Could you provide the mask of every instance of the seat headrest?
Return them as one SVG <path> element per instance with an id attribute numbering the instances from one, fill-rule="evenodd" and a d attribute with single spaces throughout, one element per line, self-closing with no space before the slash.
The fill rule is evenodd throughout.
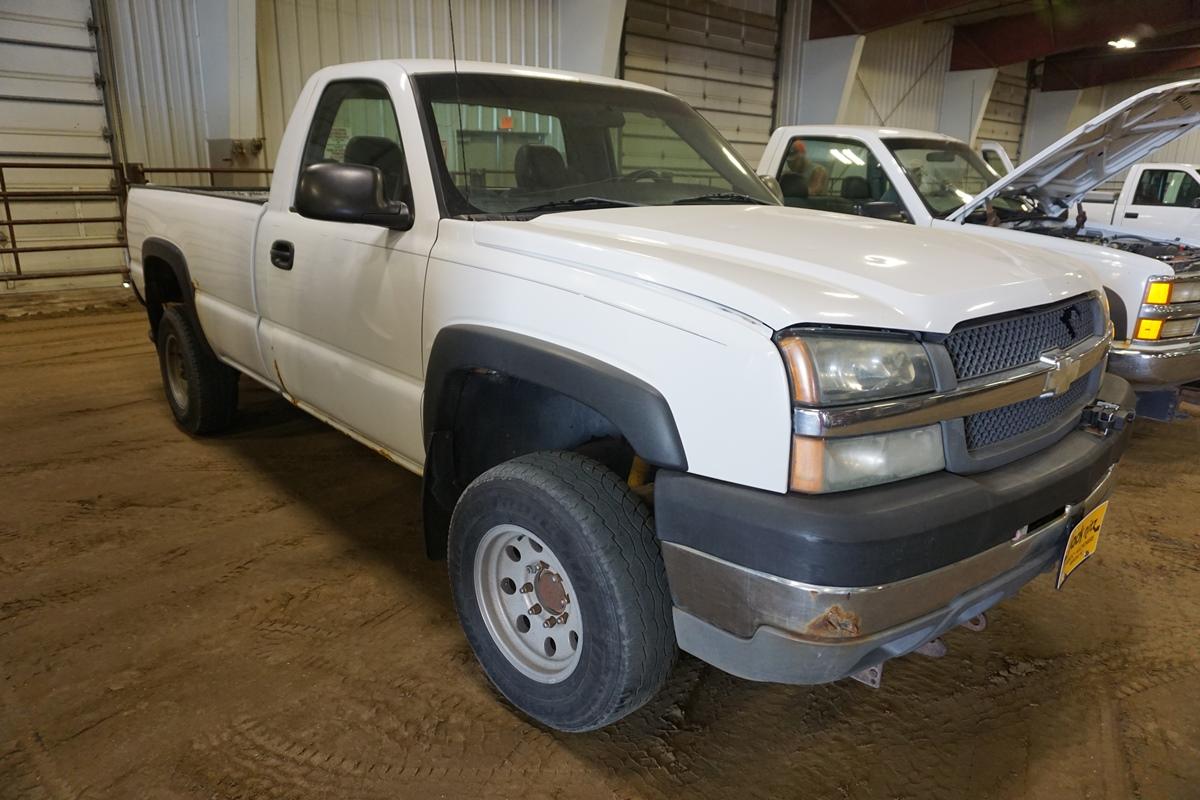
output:
<path id="1" fill-rule="evenodd" d="M 536 144 L 527 144 L 520 147 L 516 154 L 514 168 L 518 188 L 530 191 L 557 189 L 568 184 L 568 172 L 561 153 L 552 146 Z"/>
<path id="2" fill-rule="evenodd" d="M 779 179 L 780 188 L 785 198 L 797 198 L 804 199 L 808 198 L 809 192 L 808 181 L 801 175 L 797 173 L 785 173 Z"/>
<path id="3" fill-rule="evenodd" d="M 385 137 L 373 136 L 353 136 L 346 144 L 344 154 L 344 162 L 349 163 L 370 166 L 377 166 L 386 172 L 389 167 L 393 169 L 403 164 L 403 153 L 400 147 L 393 141 Z"/>
<path id="4" fill-rule="evenodd" d="M 870 199 L 871 193 L 870 186 L 866 178 L 859 176 L 847 176 L 843 178 L 841 186 L 841 195 L 843 199 L 858 200 L 865 200 Z"/>

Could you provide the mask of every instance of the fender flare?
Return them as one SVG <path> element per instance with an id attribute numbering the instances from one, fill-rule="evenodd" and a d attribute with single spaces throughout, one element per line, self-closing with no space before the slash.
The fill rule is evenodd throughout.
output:
<path id="1" fill-rule="evenodd" d="M 191 281 L 186 259 L 181 250 L 171 242 L 157 237 L 150 237 L 143 242 L 141 247 L 143 274 L 144 275 L 146 258 L 152 258 L 159 259 L 168 265 L 175 277 L 185 301 L 189 306 L 194 307 L 194 288 Z"/>
<path id="2" fill-rule="evenodd" d="M 450 398 L 454 391 L 455 377 L 475 368 L 490 370 L 550 389 L 588 406 L 611 421 L 643 460 L 660 467 L 686 472 L 687 464 L 683 444 L 669 404 L 661 393 L 645 381 L 595 358 L 555 344 L 508 331 L 476 325 L 454 325 L 441 329 L 434 340 L 426 371 L 423 404 L 423 429 L 427 451 L 436 432 L 450 428 L 456 405 Z"/>
<path id="3" fill-rule="evenodd" d="M 1110 319 L 1113 325 L 1116 339 L 1120 340 L 1128 338 L 1129 334 L 1127 326 L 1128 314 L 1126 306 L 1120 295 L 1114 290 L 1105 285 L 1104 289 L 1109 305 Z"/>

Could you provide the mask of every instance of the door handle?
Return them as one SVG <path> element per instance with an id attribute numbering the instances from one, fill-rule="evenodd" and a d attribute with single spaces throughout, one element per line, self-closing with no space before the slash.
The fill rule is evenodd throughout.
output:
<path id="1" fill-rule="evenodd" d="M 294 254 L 294 246 L 291 242 L 283 240 L 277 240 L 271 244 L 270 253 L 270 259 L 273 266 L 283 270 L 291 270 L 293 266 Z"/>
<path id="2" fill-rule="evenodd" d="M 1135 219 L 1139 217 L 1139 212 L 1125 212 L 1123 217 L 1130 219 Z"/>

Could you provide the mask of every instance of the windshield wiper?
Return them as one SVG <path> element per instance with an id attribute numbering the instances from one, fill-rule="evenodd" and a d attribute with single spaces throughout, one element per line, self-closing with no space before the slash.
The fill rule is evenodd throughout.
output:
<path id="1" fill-rule="evenodd" d="M 767 202 L 749 195 L 736 192 L 716 192 L 692 197 L 685 197 L 671 202 L 676 205 L 683 204 L 706 203 L 712 202 L 749 203 L 763 205 L 770 205 Z"/>
<path id="2" fill-rule="evenodd" d="M 590 196 L 560 200 L 554 200 L 518 209 L 510 213 L 517 214 L 601 208 L 626 207 L 635 207 L 641 205 L 637 203 L 600 197 Z"/>

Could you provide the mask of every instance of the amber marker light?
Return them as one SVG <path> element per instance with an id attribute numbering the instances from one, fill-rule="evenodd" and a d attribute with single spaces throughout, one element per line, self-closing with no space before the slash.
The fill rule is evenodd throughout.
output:
<path id="1" fill-rule="evenodd" d="M 1161 336 L 1163 321 L 1155 319 L 1139 319 L 1138 326 L 1134 338 L 1146 340 L 1158 340 Z"/>
<path id="2" fill-rule="evenodd" d="M 802 338 L 793 336 L 780 340 L 779 347 L 786 360 L 791 381 L 793 398 L 795 402 L 814 405 L 818 403 L 819 391 L 812 359 L 808 351 L 808 346 Z"/>
<path id="3" fill-rule="evenodd" d="M 1155 281 L 1150 283 L 1147 290 L 1145 302 L 1149 304 L 1169 304 L 1171 295 L 1172 284 L 1167 282 L 1159 282 Z"/>

